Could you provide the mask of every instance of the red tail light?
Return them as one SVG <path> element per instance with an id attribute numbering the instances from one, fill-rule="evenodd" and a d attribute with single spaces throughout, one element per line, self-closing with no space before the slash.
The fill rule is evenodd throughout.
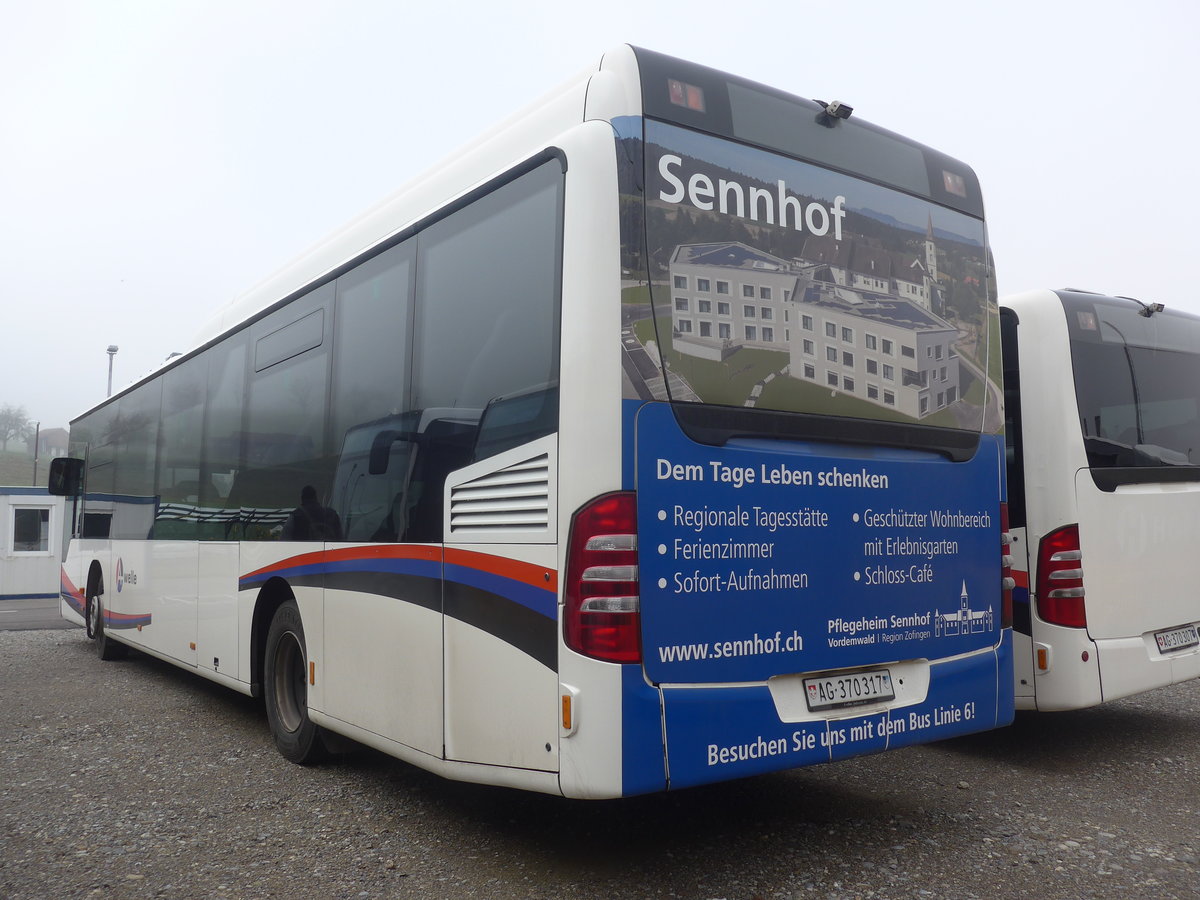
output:
<path id="1" fill-rule="evenodd" d="M 1011 627 L 1013 623 L 1013 590 L 1016 582 L 1012 576 L 1012 558 L 1010 550 L 1011 538 L 1009 534 L 1009 525 L 1008 504 L 1005 502 L 1000 505 L 1001 551 L 1002 600 L 1001 621 L 1001 628 Z"/>
<path id="2" fill-rule="evenodd" d="M 564 633 L 567 646 L 584 655 L 611 662 L 632 663 L 641 661 L 639 579 L 637 556 L 636 501 L 634 493 L 615 493 L 599 497 L 580 510 L 573 519 L 566 567 Z"/>
<path id="3" fill-rule="evenodd" d="M 1050 624 L 1081 628 L 1086 626 L 1082 562 L 1077 525 L 1068 525 L 1049 534 L 1041 539 L 1038 554 L 1037 590 L 1037 608 L 1039 617 Z"/>

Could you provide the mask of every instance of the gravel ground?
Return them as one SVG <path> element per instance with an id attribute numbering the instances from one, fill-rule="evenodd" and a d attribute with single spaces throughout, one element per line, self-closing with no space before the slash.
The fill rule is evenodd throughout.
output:
<path id="1" fill-rule="evenodd" d="M 849 898 L 1200 897 L 1200 829 L 1194 785 L 1200 772 L 1200 683 L 1194 682 L 1081 713 L 1023 717 L 1004 731 L 825 766 L 665 795 L 593 804 L 448 782 L 368 750 L 315 769 L 296 767 L 276 754 L 259 704 L 145 656 L 103 664 L 79 630 L 0 632 L 0 898 L 512 897 Z"/>

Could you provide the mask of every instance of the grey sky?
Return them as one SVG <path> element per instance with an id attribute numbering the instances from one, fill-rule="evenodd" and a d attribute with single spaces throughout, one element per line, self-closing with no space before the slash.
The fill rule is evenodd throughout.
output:
<path id="1" fill-rule="evenodd" d="M 328 233 L 487 128 L 625 41 L 684 57 L 806 96 L 846 101 L 858 115 L 965 160 L 982 182 L 1001 293 L 1031 288 L 1072 286 L 1135 296 L 1200 313 L 1190 268 L 1200 207 L 1195 90 L 1200 83 L 1200 6 L 1190 2 L 925 2 L 834 3 L 803 0 L 666 3 L 626 0 L 584 4 L 529 0 L 521 4 L 300 0 L 0 0 L 0 404 L 20 404 L 45 427 L 60 426 L 104 396 L 108 343 L 118 344 L 113 388 L 135 381 L 190 340 L 212 313 Z"/>

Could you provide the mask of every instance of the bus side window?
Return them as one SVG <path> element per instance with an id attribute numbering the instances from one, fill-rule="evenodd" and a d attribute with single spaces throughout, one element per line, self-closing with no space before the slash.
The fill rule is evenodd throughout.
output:
<path id="1" fill-rule="evenodd" d="M 499 399 L 539 394 L 558 382 L 560 281 L 559 261 L 562 178 L 561 164 L 556 160 L 543 164 L 430 227 L 418 237 L 416 317 L 415 315 L 413 409 L 448 408 L 482 410 Z M 539 427 L 552 431 L 557 428 L 557 403 L 542 408 L 550 418 Z"/>
<path id="2" fill-rule="evenodd" d="M 558 417 L 558 385 L 553 385 L 514 395 L 495 398 L 489 402 L 482 416 L 473 454 L 472 461 L 478 461 L 552 433 L 557 429 Z"/>
<path id="3" fill-rule="evenodd" d="M 305 505 L 306 489 L 311 487 L 317 499 L 306 501 L 324 508 L 329 495 L 336 457 L 328 450 L 326 422 L 329 391 L 329 336 L 327 309 L 333 302 L 334 284 L 326 284 L 258 321 L 249 332 L 252 350 L 242 448 L 242 465 L 228 499 L 238 504 L 244 540 L 323 540 L 325 535 L 286 527 Z"/>
<path id="4" fill-rule="evenodd" d="M 1013 311 L 1002 308 L 1000 312 L 1005 414 L 1005 441 L 1009 522 L 1011 528 L 1025 527 L 1026 523 L 1025 493 L 1021 417 L 1020 376 L 1018 361 L 1018 319 Z"/>

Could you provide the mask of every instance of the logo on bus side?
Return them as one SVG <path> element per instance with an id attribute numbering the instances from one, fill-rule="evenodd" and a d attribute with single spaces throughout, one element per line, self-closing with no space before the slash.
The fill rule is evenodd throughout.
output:
<path id="1" fill-rule="evenodd" d="M 125 571 L 122 558 L 118 558 L 116 569 L 115 578 L 117 592 L 120 593 L 126 584 L 135 585 L 137 582 L 137 576 L 134 570 Z"/>

